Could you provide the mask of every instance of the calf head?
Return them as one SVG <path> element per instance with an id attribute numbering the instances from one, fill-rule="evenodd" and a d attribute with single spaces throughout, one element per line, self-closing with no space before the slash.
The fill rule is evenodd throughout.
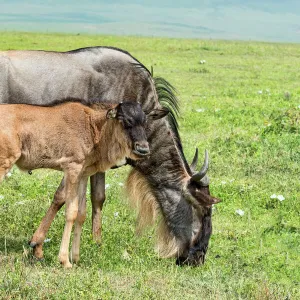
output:
<path id="1" fill-rule="evenodd" d="M 146 115 L 143 111 L 141 105 L 137 102 L 130 101 L 124 102 L 118 104 L 115 108 L 111 109 L 107 112 L 107 118 L 114 118 L 118 119 L 121 123 L 126 133 L 134 155 L 133 159 L 137 159 L 142 158 L 149 155 L 150 153 L 149 145 L 147 140 L 146 131 L 146 121 L 150 119 L 155 120 L 159 119 L 167 115 L 169 111 L 165 109 L 155 109 Z"/>

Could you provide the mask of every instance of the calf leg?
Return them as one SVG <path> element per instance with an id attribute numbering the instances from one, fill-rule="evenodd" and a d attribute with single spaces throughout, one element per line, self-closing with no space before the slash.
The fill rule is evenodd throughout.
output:
<path id="1" fill-rule="evenodd" d="M 71 260 L 76 263 L 79 261 L 80 243 L 80 238 L 82 230 L 83 223 L 85 222 L 86 216 L 86 194 L 87 184 L 88 178 L 83 178 L 80 183 L 79 186 L 79 204 L 77 217 L 75 225 L 74 236 L 72 246 L 72 253 Z"/>
<path id="2" fill-rule="evenodd" d="M 43 258 L 43 244 L 44 240 L 54 218 L 59 210 L 63 205 L 65 202 L 65 182 L 64 178 L 63 178 L 56 192 L 55 193 L 54 198 L 46 214 L 42 220 L 37 230 L 36 230 L 29 243 L 32 248 L 33 246 L 33 254 L 36 258 L 40 259 Z"/>
<path id="3" fill-rule="evenodd" d="M 79 186 L 81 179 L 79 176 L 79 170 L 74 170 L 73 168 L 72 172 L 65 175 L 65 186 L 66 184 L 65 191 L 66 206 L 65 221 L 65 225 L 60 249 L 59 254 L 59 260 L 62 265 L 66 268 L 71 268 L 72 265 L 69 260 L 69 250 L 70 238 L 73 225 L 77 217 L 78 211 L 79 190 Z"/>
<path id="4" fill-rule="evenodd" d="M 101 243 L 102 221 L 102 209 L 105 199 L 105 173 L 98 173 L 92 176 L 91 177 L 91 190 L 92 212 L 92 227 L 93 239 L 96 243 L 100 244 Z"/>
<path id="5" fill-rule="evenodd" d="M 5 158 L 6 154 L 5 149 L 4 151 L 1 147 L 0 152 L 3 156 L 4 157 L 0 157 L 0 181 L 1 183 L 4 179 L 6 175 L 19 158 L 21 155 L 21 153 L 16 153 L 16 155 L 14 155 L 8 158 Z"/>
<path id="6" fill-rule="evenodd" d="M 3 181 L 5 177 L 8 172 L 9 171 L 5 168 L 0 168 L 0 182 L 2 182 Z"/>

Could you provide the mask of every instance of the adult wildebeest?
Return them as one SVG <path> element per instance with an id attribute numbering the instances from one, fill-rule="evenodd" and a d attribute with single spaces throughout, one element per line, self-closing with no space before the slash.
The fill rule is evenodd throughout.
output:
<path id="1" fill-rule="evenodd" d="M 97 47 L 91 47 L 65 52 L 27 51 L 10 51 L 0 52 L 0 102 L 12 103 L 17 100 L 24 103 L 41 104 L 46 104 L 54 100 L 70 97 L 89 100 L 95 98 L 111 102 L 126 99 L 141 102 L 144 111 L 149 111 L 155 108 L 159 108 L 163 104 L 169 107 L 170 112 L 168 120 L 159 120 L 148 125 L 147 130 L 147 137 L 150 144 L 151 155 L 149 159 L 135 164 L 127 179 L 127 188 L 131 200 L 136 201 L 140 210 L 139 218 L 141 226 L 153 221 L 153 216 L 158 211 L 162 216 L 160 224 L 158 250 L 161 256 L 167 257 L 174 256 L 178 258 L 176 262 L 196 265 L 203 262 L 211 233 L 211 206 L 202 207 L 201 212 L 195 208 L 197 202 L 202 199 L 211 203 L 215 201 L 209 194 L 209 182 L 206 174 L 208 167 L 207 155 L 202 170 L 198 173 L 190 168 L 185 158 L 177 128 L 176 115 L 178 108 L 178 103 L 171 85 L 161 78 L 154 79 L 146 68 L 128 53 L 115 48 Z M 91 176 L 91 190 L 93 229 L 93 236 L 96 241 L 100 241 L 101 235 L 101 211 L 105 198 L 104 173 Z M 40 226 L 31 239 L 31 244 L 34 248 L 35 257 L 42 257 L 42 245 L 49 227 L 56 213 L 64 203 L 62 197 L 56 196 Z M 196 154 L 193 166 L 197 165 Z"/>
<path id="2" fill-rule="evenodd" d="M 139 103 L 129 102 L 111 105 L 98 103 L 86 106 L 78 102 L 64 102 L 55 106 L 47 107 L 18 104 L 0 104 L 0 182 L 15 163 L 21 170 L 31 170 L 39 168 L 48 168 L 64 171 L 64 179 L 59 190 L 66 203 L 65 227 L 59 254 L 59 260 L 67 268 L 72 267 L 69 261 L 68 252 L 71 232 L 74 221 L 77 219 L 74 236 L 72 251 L 72 257 L 75 262 L 79 260 L 79 249 L 81 229 L 85 218 L 85 200 L 82 194 L 86 192 L 88 177 L 98 172 L 104 172 L 114 166 L 128 158 L 134 161 L 150 154 L 149 146 L 147 141 L 145 129 L 146 125 L 146 117 Z M 157 119 L 165 116 L 167 111 L 152 111 L 147 118 Z"/>

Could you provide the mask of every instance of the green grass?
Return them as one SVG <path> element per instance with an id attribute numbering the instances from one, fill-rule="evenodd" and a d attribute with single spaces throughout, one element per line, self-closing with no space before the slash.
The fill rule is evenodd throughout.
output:
<path id="1" fill-rule="evenodd" d="M 109 172 L 107 181 L 110 185 L 107 191 L 107 200 L 104 207 L 103 234 L 103 244 L 100 248 L 91 241 L 91 206 L 88 201 L 88 216 L 83 232 L 80 264 L 69 271 L 62 270 L 57 259 L 64 222 L 63 211 L 58 214 L 47 236 L 52 240 L 44 246 L 45 258 L 44 262 L 35 262 L 26 243 L 38 225 L 50 202 L 61 175 L 53 171 L 35 171 L 31 177 L 13 168 L 13 174 L 0 187 L 0 241 L 0 298 L 7 299 L 176 299 L 300 299 L 300 135 L 300 45 L 245 42 L 100 36 L 87 36 L 52 34 L 16 33 L 1 32 L 0 49 L 30 49 L 65 50 L 94 45 L 107 45 L 124 48 L 149 68 L 153 66 L 155 75 L 163 76 L 177 88 L 181 101 L 180 131 L 187 159 L 191 160 L 196 146 L 203 152 L 207 147 L 210 154 L 211 165 L 210 172 L 212 193 L 224 201 L 214 208 L 213 219 L 214 231 L 205 265 L 198 268 L 176 267 L 173 259 L 159 259 L 153 250 L 154 234 L 152 228 L 141 237 L 135 236 L 135 216 L 125 203 L 120 183 L 126 178 L 128 168 Z M 281 202 L 270 197 L 273 193 L 283 195 L 286 199 Z M 236 215 L 237 208 L 245 212 L 244 216 Z M 200 60 L 206 60 L 206 64 L 200 64 Z M 119 211 L 119 218 L 113 215 Z"/>

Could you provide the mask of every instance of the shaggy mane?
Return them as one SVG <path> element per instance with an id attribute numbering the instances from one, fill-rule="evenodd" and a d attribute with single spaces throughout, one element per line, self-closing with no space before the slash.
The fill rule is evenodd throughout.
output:
<path id="1" fill-rule="evenodd" d="M 144 229 L 149 226 L 153 226 L 156 220 L 160 214 L 160 209 L 155 197 L 149 184 L 147 180 L 140 172 L 135 169 L 132 169 L 127 179 L 126 184 L 126 189 L 130 204 L 138 212 L 137 221 L 137 228 L 136 230 L 137 234 L 141 234 Z M 181 246 L 176 240 L 174 236 L 170 232 L 163 218 L 161 216 L 158 223 L 156 245 L 156 251 L 160 257 L 166 258 L 171 257 L 177 256 L 182 252 Z"/>

